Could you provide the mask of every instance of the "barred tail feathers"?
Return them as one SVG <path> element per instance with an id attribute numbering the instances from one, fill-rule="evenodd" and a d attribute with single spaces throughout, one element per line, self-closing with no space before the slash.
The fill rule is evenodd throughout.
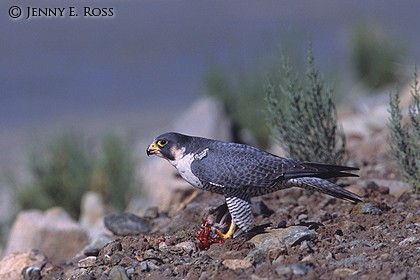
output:
<path id="1" fill-rule="evenodd" d="M 289 179 L 286 183 L 290 187 L 298 187 L 306 189 L 313 190 L 324 193 L 337 198 L 354 202 L 363 202 L 362 198 L 355 194 L 326 180 L 314 177 L 302 177 L 300 178 Z"/>

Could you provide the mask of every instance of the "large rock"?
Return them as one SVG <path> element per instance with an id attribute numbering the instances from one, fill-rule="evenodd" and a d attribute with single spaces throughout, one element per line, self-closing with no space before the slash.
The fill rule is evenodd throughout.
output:
<path id="1" fill-rule="evenodd" d="M 175 120 L 168 130 L 190 135 L 199 136 L 227 141 L 232 140 L 231 126 L 231 122 L 224 110 L 223 104 L 212 98 L 207 97 L 198 100 L 183 114 Z M 152 205 L 158 205 L 160 211 L 166 211 L 170 208 L 172 194 L 180 189 L 184 190 L 191 187 L 188 183 L 179 176 L 175 168 L 170 165 L 167 161 L 154 157 L 150 157 L 143 163 L 141 168 L 142 186 L 149 196 L 149 199 L 145 208 Z"/>
<path id="2" fill-rule="evenodd" d="M 43 212 L 36 210 L 24 211 L 19 214 L 11 230 L 5 254 L 9 254 L 15 252 L 24 252 L 33 249 L 38 249 L 46 254 L 50 260 L 54 263 L 73 258 L 82 248 L 88 244 L 89 240 L 88 234 L 74 220 L 73 221 L 63 209 L 57 207 Z"/>
<path id="3" fill-rule="evenodd" d="M 30 250 L 30 251 L 18 253 L 12 253 L 3 258 L 0 262 L 0 279 L 18 280 L 21 279 L 40 279 L 40 270 L 48 261 L 47 257 L 39 251 L 35 250 Z M 23 273 L 27 277 L 32 274 L 32 278 L 23 278 Z M 23 272 L 24 268 L 27 268 L 25 272 Z"/>

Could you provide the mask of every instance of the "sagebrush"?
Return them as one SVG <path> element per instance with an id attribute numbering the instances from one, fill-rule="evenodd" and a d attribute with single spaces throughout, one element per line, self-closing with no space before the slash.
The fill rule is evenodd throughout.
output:
<path id="1" fill-rule="evenodd" d="M 408 121 L 403 123 L 403 115 L 400 106 L 399 90 L 390 94 L 390 105 L 389 109 L 390 115 L 390 121 L 389 125 L 390 131 L 390 143 L 392 155 L 394 156 L 403 172 L 404 177 L 407 182 L 413 186 L 413 191 L 419 193 L 420 191 L 420 89 L 417 77 L 417 68 L 415 68 L 411 85 L 411 102 L 408 109 Z"/>
<path id="2" fill-rule="evenodd" d="M 37 208 L 43 210 L 47 209 L 53 206 L 61 206 L 68 211 L 71 216 L 75 218 L 79 216 L 80 208 L 80 201 L 84 192 L 87 190 L 90 182 L 90 175 L 93 169 L 93 164 L 92 155 L 89 148 L 81 135 L 76 133 L 66 133 L 59 136 L 49 143 L 45 149 L 39 147 L 31 152 L 28 161 L 28 167 L 31 178 L 29 185 L 23 188 L 18 192 L 17 197 L 20 208 L 25 209 Z"/>
<path id="3" fill-rule="evenodd" d="M 295 72 L 288 59 L 283 55 L 282 64 L 282 70 L 279 74 L 280 78 L 273 79 L 279 82 L 269 82 L 266 87 L 267 112 L 268 120 L 274 136 L 278 141 L 279 145 L 283 147 L 290 157 L 306 161 L 314 161 L 335 164 L 342 164 L 344 159 L 345 145 L 345 136 L 341 129 L 337 126 L 336 110 L 335 105 L 332 99 L 332 87 L 326 84 L 320 76 L 319 72 L 315 66 L 314 59 L 311 46 L 309 47 L 308 54 L 308 64 L 305 78 L 302 78 Z"/>
<path id="4" fill-rule="evenodd" d="M 49 143 L 45 149 L 36 149 L 29 155 L 28 167 L 31 179 L 28 185 L 23 187 L 18 191 L 17 198 L 18 205 L 23 209 L 35 208 L 44 210 L 54 206 L 62 206 L 74 218 L 78 218 L 80 211 L 80 202 L 84 193 L 90 190 L 98 191 L 109 205 L 118 210 L 123 211 L 128 202 L 130 192 L 139 187 L 134 180 L 134 162 L 130 146 L 113 134 L 108 135 L 103 138 L 99 154 L 95 154 L 92 147 L 81 133 L 70 132 L 56 137 Z"/>
<path id="5" fill-rule="evenodd" d="M 135 163 L 132 155 L 133 152 L 129 144 L 125 142 L 114 134 L 110 134 L 105 136 L 102 142 L 102 151 L 96 160 L 96 164 L 93 172 L 91 176 L 92 180 L 90 186 L 91 190 L 98 192 L 102 195 L 106 202 L 110 204 L 119 211 L 123 211 L 129 202 L 129 198 L 133 195 L 135 184 L 134 178 L 135 168 Z"/>

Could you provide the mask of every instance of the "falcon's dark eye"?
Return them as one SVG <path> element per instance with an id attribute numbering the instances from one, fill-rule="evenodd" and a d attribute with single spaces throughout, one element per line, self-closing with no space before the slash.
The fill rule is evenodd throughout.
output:
<path id="1" fill-rule="evenodd" d="M 158 139 L 157 144 L 159 147 L 163 147 L 169 142 L 167 140 L 159 140 Z"/>

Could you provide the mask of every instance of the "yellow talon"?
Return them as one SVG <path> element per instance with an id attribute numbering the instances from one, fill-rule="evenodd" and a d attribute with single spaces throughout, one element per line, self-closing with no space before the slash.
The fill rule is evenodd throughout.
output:
<path id="1" fill-rule="evenodd" d="M 225 234 L 219 230 L 217 229 L 216 228 L 216 233 L 224 239 L 228 239 L 228 238 L 232 237 L 236 227 L 235 223 L 232 221 L 230 225 L 229 230 Z"/>

